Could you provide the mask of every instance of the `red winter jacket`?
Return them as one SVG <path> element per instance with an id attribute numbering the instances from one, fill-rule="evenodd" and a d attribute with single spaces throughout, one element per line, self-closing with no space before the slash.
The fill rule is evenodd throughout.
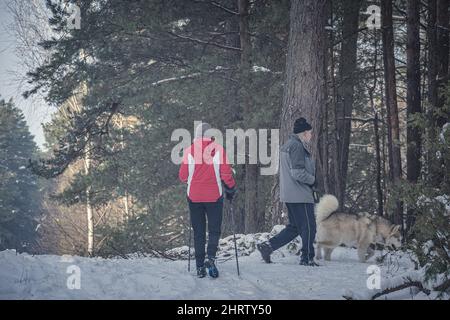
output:
<path id="1" fill-rule="evenodd" d="M 228 161 L 226 153 L 223 147 L 209 138 L 203 137 L 195 140 L 191 146 L 184 150 L 183 159 L 179 172 L 179 177 L 181 181 L 188 184 L 187 189 L 187 196 L 193 202 L 215 202 L 223 195 L 222 186 L 222 180 L 231 189 L 235 186 L 235 182 L 233 178 L 231 167 Z"/>

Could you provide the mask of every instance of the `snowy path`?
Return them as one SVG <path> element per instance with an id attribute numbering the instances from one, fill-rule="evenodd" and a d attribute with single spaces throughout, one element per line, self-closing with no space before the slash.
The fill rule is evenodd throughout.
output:
<path id="1" fill-rule="evenodd" d="M 326 262 L 321 261 L 322 266 L 315 268 L 299 266 L 297 256 L 274 256 L 274 264 L 264 264 L 257 252 L 240 259 L 241 277 L 237 277 L 235 261 L 231 260 L 217 264 L 221 274 L 220 278 L 214 280 L 209 278 L 197 279 L 192 271 L 190 275 L 187 271 L 187 261 L 171 261 L 153 258 L 139 258 L 127 260 L 44 255 L 40 256 L 32 256 L 25 254 L 17 254 L 13 251 L 0 251 L 0 299 L 250 299 L 341 299 L 344 289 L 365 290 L 367 277 L 366 270 L 370 263 L 357 263 L 355 250 L 338 248 L 333 254 L 334 261 Z M 69 276 L 66 269 L 72 265 L 79 266 L 81 273 L 81 289 L 68 289 L 66 283 Z"/>

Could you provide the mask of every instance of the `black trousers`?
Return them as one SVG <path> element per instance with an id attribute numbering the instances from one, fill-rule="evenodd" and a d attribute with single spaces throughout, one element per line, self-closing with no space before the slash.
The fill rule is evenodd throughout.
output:
<path id="1" fill-rule="evenodd" d="M 196 263 L 197 267 L 203 266 L 205 258 L 206 230 L 206 225 L 208 221 L 208 238 L 207 253 L 208 257 L 215 257 L 218 249 L 218 246 L 221 233 L 221 229 L 223 213 L 223 196 L 216 202 L 206 202 L 202 203 L 198 202 L 192 202 L 188 200 L 190 212 L 191 222 L 193 228 L 194 238 L 194 244 Z"/>
<path id="2" fill-rule="evenodd" d="M 274 251 L 285 245 L 300 235 L 302 240 L 301 259 L 303 261 L 312 261 L 315 255 L 313 243 L 314 243 L 316 232 L 316 224 L 314 212 L 314 204 L 310 203 L 286 203 L 288 210 L 289 225 L 278 234 L 269 240 L 269 241 Z"/>

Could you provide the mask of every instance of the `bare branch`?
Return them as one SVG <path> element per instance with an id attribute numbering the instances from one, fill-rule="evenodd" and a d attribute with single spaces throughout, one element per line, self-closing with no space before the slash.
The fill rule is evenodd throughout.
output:
<path id="1" fill-rule="evenodd" d="M 234 47 L 221 44 L 214 42 L 198 39 L 183 35 L 177 34 L 172 32 L 168 32 L 168 34 L 178 38 L 191 41 L 197 43 L 201 44 L 210 45 L 223 49 L 237 51 L 241 52 L 241 48 Z"/>
<path id="2" fill-rule="evenodd" d="M 208 4 L 218 8 L 224 11 L 234 15 L 239 15 L 239 13 L 231 9 L 227 8 L 220 4 L 215 1 L 203 1 L 193 0 L 194 3 Z"/>
<path id="3" fill-rule="evenodd" d="M 202 75 L 215 73 L 222 70 L 227 70 L 229 69 L 221 68 L 218 68 L 204 72 L 197 72 L 186 75 L 181 76 L 177 77 L 168 78 L 160 80 L 157 81 L 152 83 L 152 86 L 157 86 L 165 83 L 183 80 L 186 79 L 190 79 L 202 76 Z"/>

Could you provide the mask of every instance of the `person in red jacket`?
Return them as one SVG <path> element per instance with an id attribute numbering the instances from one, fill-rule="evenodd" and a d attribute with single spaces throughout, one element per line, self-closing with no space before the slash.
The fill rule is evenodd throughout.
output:
<path id="1" fill-rule="evenodd" d="M 192 145 L 184 150 L 182 163 L 179 172 L 179 177 L 182 182 L 187 183 L 187 196 L 194 235 L 194 244 L 197 272 L 197 276 L 202 278 L 206 276 L 206 270 L 212 278 L 217 278 L 219 274 L 215 262 L 216 254 L 221 233 L 221 229 L 223 210 L 223 196 L 224 192 L 227 199 L 232 200 L 236 190 L 232 170 L 223 147 L 215 142 L 212 137 L 206 135 L 205 132 L 211 127 L 206 123 L 202 123 L 195 129 L 195 137 Z M 208 235 L 207 258 L 205 262 L 206 227 L 206 219 L 208 222 Z"/>

